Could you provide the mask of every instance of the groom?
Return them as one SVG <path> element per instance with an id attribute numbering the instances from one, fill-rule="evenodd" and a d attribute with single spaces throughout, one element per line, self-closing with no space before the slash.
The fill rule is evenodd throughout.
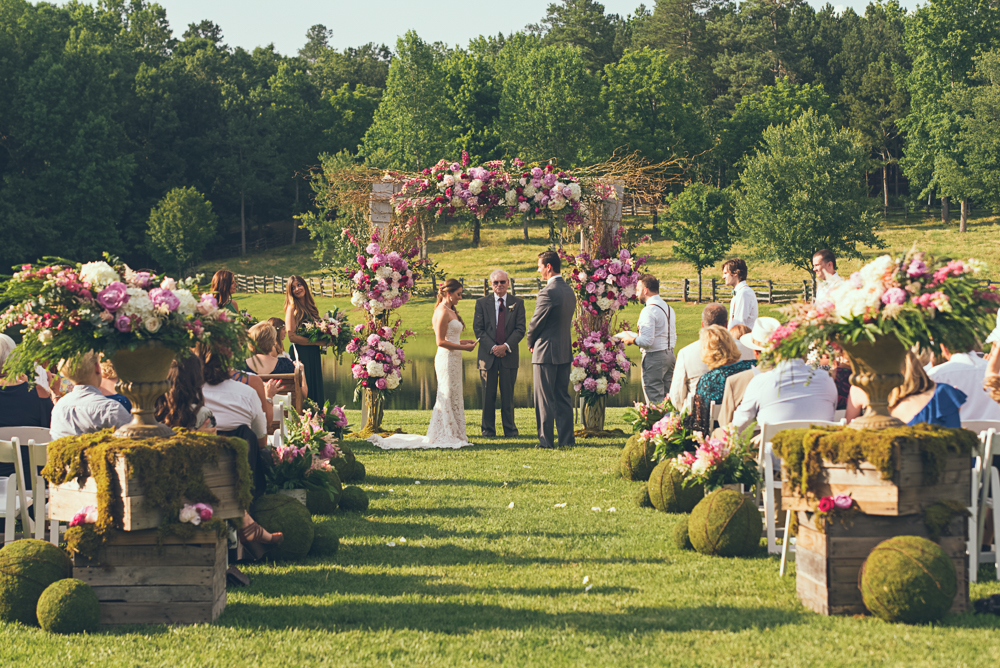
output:
<path id="1" fill-rule="evenodd" d="M 558 430 L 560 446 L 575 446 L 573 410 L 569 394 L 569 380 L 572 359 L 571 330 L 576 303 L 575 291 L 560 277 L 561 261 L 557 253 L 550 250 L 539 254 L 538 271 L 547 284 L 538 293 L 535 310 L 527 331 L 527 342 L 532 354 L 535 411 L 539 443 L 536 447 L 553 449 L 553 422 Z"/>
<path id="2" fill-rule="evenodd" d="M 501 418 L 504 436 L 509 438 L 519 436 L 514 417 L 513 396 L 518 370 L 519 358 L 518 349 L 525 332 L 525 312 L 523 300 L 508 294 L 509 278 L 506 272 L 498 269 L 490 274 L 493 293 L 477 300 L 474 313 L 473 330 L 480 343 L 478 350 L 478 366 L 483 383 L 483 408 L 481 424 L 482 436 L 496 437 L 495 418 L 495 406 L 498 383 L 501 397 Z"/>

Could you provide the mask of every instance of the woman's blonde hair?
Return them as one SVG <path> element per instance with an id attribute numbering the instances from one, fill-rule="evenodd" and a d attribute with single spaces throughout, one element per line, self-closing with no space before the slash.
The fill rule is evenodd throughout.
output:
<path id="1" fill-rule="evenodd" d="M 283 319 L 275 317 L 271 317 L 264 321 L 271 325 L 275 328 L 277 337 L 276 348 L 280 356 L 280 354 L 285 352 L 280 333 L 285 330 L 285 323 Z"/>
<path id="2" fill-rule="evenodd" d="M 446 294 L 451 294 L 463 288 L 462 284 L 457 280 L 453 278 L 449 278 L 442 283 L 438 291 L 435 307 L 444 301 Z M 464 329 L 464 321 L 455 306 L 450 306 L 451 310 L 455 313 L 458 319 L 463 325 Z"/>
<path id="3" fill-rule="evenodd" d="M 2 368 L 6 363 L 7 359 L 16 347 L 16 343 L 12 338 L 5 334 L 0 333 L 0 375 L 2 375 Z"/>
<path id="4" fill-rule="evenodd" d="M 277 342 L 277 330 L 269 323 L 265 321 L 256 324 L 249 329 L 248 334 L 256 354 L 268 355 L 276 350 Z"/>
<path id="5" fill-rule="evenodd" d="M 58 366 L 59 374 L 71 381 L 76 385 L 82 384 L 84 380 L 89 380 L 94 371 L 95 367 L 100 361 L 99 355 L 96 352 L 90 351 L 68 359 L 61 360 Z"/>
<path id="6" fill-rule="evenodd" d="M 711 370 L 737 362 L 741 356 L 740 352 L 732 335 L 723 325 L 711 325 L 700 330 L 699 337 L 702 347 L 702 360 Z"/>
<path id="7" fill-rule="evenodd" d="M 903 368 L 904 382 L 889 393 L 888 404 L 890 409 L 894 408 L 906 398 L 932 390 L 936 387 L 936 383 L 928 375 L 924 370 L 919 358 L 912 352 L 908 352 L 905 359 Z"/>
<path id="8" fill-rule="evenodd" d="M 729 328 L 729 332 L 737 342 L 743 335 L 752 333 L 752 329 L 744 324 L 736 324 Z"/>

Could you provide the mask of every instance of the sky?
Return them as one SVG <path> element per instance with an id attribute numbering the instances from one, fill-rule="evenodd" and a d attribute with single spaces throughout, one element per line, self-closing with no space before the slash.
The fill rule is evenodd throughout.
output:
<path id="1" fill-rule="evenodd" d="M 179 38 L 189 24 L 209 19 L 221 27 L 225 43 L 233 47 L 239 46 L 248 50 L 271 43 L 284 55 L 294 55 L 304 43 L 306 31 L 313 25 L 322 24 L 334 31 L 330 46 L 339 49 L 373 42 L 395 48 L 396 39 L 412 28 L 427 42 L 441 41 L 451 46 L 466 46 L 471 39 L 479 35 L 515 32 L 544 18 L 550 0 L 506 0 L 500 3 L 455 4 L 407 0 L 153 0 L 166 9 L 167 17 L 175 36 Z M 601 0 L 607 12 L 627 15 L 634 12 L 641 0 Z M 834 7 L 840 10 L 850 6 L 862 14 L 868 0 L 831 0 Z M 921 3 L 916 0 L 901 0 L 901 6 L 912 9 Z M 817 9 L 826 4 L 825 0 L 807 0 Z M 645 0 L 645 5 L 652 9 L 656 0 Z"/>

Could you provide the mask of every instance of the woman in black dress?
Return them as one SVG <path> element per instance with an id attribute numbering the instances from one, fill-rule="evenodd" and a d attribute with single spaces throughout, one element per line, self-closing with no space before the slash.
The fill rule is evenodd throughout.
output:
<path id="1" fill-rule="evenodd" d="M 320 319 L 319 312 L 306 282 L 301 276 L 292 276 L 288 281 L 285 300 L 285 321 L 289 340 L 292 345 L 292 357 L 304 364 L 304 373 L 308 389 L 308 397 L 321 407 L 324 403 L 324 398 L 321 351 L 318 343 L 311 342 L 306 338 L 298 335 L 296 331 L 304 321 Z"/>

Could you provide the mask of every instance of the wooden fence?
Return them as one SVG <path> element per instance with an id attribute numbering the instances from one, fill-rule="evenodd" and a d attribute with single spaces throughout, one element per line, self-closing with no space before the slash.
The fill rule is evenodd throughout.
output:
<path id="1" fill-rule="evenodd" d="M 747 283 L 755 291 L 759 303 L 776 304 L 789 303 L 801 299 L 810 300 L 814 294 L 814 289 L 811 281 L 806 280 L 796 283 L 752 280 Z M 236 293 L 267 293 L 284 294 L 288 277 L 274 276 L 255 276 L 236 274 Z M 667 301 L 698 301 L 698 279 L 675 279 L 660 281 L 660 295 Z M 315 296 L 328 298 L 333 297 L 350 296 L 351 292 L 346 285 L 332 278 L 307 278 L 310 289 Z M 542 285 L 542 280 L 538 275 L 530 277 L 510 277 L 510 293 L 523 298 L 535 298 Z M 730 300 L 731 290 L 715 278 L 702 280 L 702 302 L 715 302 Z M 459 278 L 466 298 L 476 298 L 490 293 L 489 278 Z M 435 280 L 421 280 L 416 283 L 414 293 L 431 296 L 436 292 L 437 284 Z"/>

